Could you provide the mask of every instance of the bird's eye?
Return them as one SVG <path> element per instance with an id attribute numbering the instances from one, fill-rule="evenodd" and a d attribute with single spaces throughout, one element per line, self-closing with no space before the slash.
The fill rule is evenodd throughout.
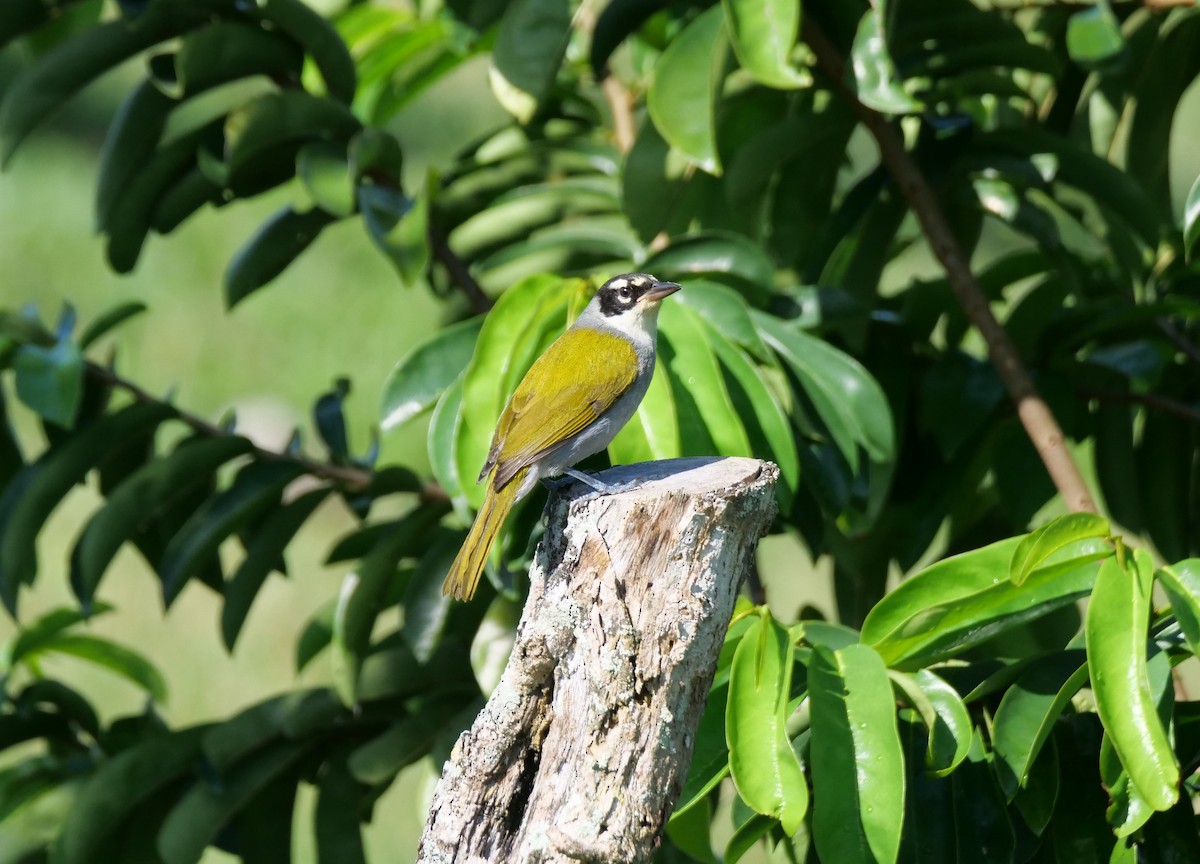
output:
<path id="1" fill-rule="evenodd" d="M 631 295 L 631 289 L 629 285 L 623 285 L 619 290 L 619 294 L 622 299 L 628 299 Z"/>

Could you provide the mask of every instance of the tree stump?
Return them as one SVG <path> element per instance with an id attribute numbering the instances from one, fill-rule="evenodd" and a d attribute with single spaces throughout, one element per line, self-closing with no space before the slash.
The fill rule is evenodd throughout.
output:
<path id="1" fill-rule="evenodd" d="M 498 686 L 470 730 L 462 734 L 442 772 L 418 852 L 422 864 L 550 862 L 637 862 L 649 860 L 685 781 L 697 727 L 738 590 L 759 540 L 773 517 L 777 466 L 751 458 L 683 459 L 618 467 L 603 473 L 602 480 L 615 485 L 638 479 L 636 489 L 599 496 L 577 482 L 550 498 L 546 533 L 531 569 L 531 586 L 510 659 Z"/>

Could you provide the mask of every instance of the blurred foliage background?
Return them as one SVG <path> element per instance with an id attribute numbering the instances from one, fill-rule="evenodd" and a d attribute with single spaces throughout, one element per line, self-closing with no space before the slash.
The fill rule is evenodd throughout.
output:
<path id="1" fill-rule="evenodd" d="M 777 151 L 797 129 L 785 125 L 774 140 L 756 125 L 784 102 L 778 91 L 812 88 L 813 57 L 802 46 L 795 67 L 731 58 L 719 71 L 730 73 L 720 131 L 689 128 L 699 105 L 713 94 L 686 87 L 699 80 L 693 73 L 708 66 L 703 4 L 654 4 L 663 8 L 645 22 L 630 23 L 634 3 L 612 3 L 619 74 L 648 105 L 635 103 L 636 141 L 625 171 L 648 180 L 622 190 L 627 213 L 615 215 L 589 199 L 564 222 L 583 217 L 585 228 L 576 237 L 559 239 L 567 253 L 496 239 L 481 220 L 475 232 L 450 233 L 486 291 L 492 296 L 543 269 L 559 275 L 603 273 L 610 262 L 658 263 L 739 289 L 756 310 L 814 329 L 868 366 L 900 418 L 911 409 L 890 360 L 911 352 L 916 364 L 946 360 L 920 393 L 941 394 L 943 414 L 908 418 L 896 447 L 911 447 L 899 480 L 850 468 L 819 449 L 829 443 L 819 420 L 791 418 L 804 469 L 800 472 L 803 499 L 762 544 L 759 567 L 774 615 L 790 623 L 799 652 L 844 648 L 842 631 L 813 629 L 806 637 L 798 619 L 821 617 L 859 627 L 885 588 L 900 582 L 901 571 L 919 570 L 946 552 L 984 544 L 1046 522 L 1066 509 L 1034 459 L 1004 461 L 995 453 L 1005 441 L 1024 447 L 1008 407 L 981 360 L 986 351 L 976 333 L 943 311 L 939 282 L 944 276 L 914 220 L 899 203 L 895 187 L 877 170 L 878 154 L 865 128 L 796 99 L 785 110 L 846 129 L 828 164 L 816 164 L 829 187 L 815 214 L 774 211 L 749 217 L 757 200 L 741 200 L 740 188 L 769 188 L 773 196 L 782 182 L 802 185 L 784 188 L 801 198 L 813 180 L 795 172 L 767 178 L 755 172 L 757 162 L 784 171 L 802 161 L 777 158 Z M 106 238 L 97 236 L 92 204 L 103 140 L 117 109 L 147 74 L 145 60 L 135 59 L 90 85 L 62 111 L 39 126 L 0 175 L 0 306 L 11 311 L 31 302 L 52 323 L 68 302 L 85 323 L 123 301 L 140 301 L 150 308 L 109 334 L 93 357 L 115 355 L 119 369 L 152 394 L 173 393 L 179 407 L 214 421 L 236 411 L 237 429 L 268 450 L 284 448 L 298 427 L 307 443 L 322 437 L 313 419 L 313 400 L 345 375 L 353 384 L 344 412 L 351 454 L 368 453 L 371 431 L 380 421 L 380 404 L 392 366 L 439 329 L 478 310 L 470 296 L 449 287 L 445 272 L 419 261 L 415 280 L 403 249 L 390 262 L 356 217 L 336 221 L 264 290 L 229 298 L 229 261 L 271 214 L 297 200 L 294 186 L 267 189 L 221 208 L 203 208 L 167 236 L 151 236 L 129 274 L 117 275 L 105 266 Z M 943 202 L 955 212 L 977 274 L 1035 249 L 1042 257 L 1023 278 L 1058 273 L 1066 284 L 1042 293 L 1043 305 L 1021 303 L 1034 294 L 1030 280 L 998 284 L 993 299 L 1020 333 L 1022 355 L 1050 382 L 1055 408 L 1073 401 L 1054 388 L 1077 370 L 1055 352 L 1045 327 L 1063 310 L 1096 302 L 1096 310 L 1117 295 L 1116 306 L 1151 304 L 1116 322 L 1079 352 L 1109 350 L 1108 361 L 1157 387 L 1140 330 L 1150 314 L 1174 313 L 1194 331 L 1195 264 L 1182 264 L 1185 201 L 1200 170 L 1200 86 L 1184 81 L 1162 147 L 1168 213 L 1158 213 L 1153 230 L 1163 236 L 1157 248 L 1110 213 L 1099 219 L 1087 197 L 1101 191 L 1065 192 L 1036 171 L 1070 173 L 1070 154 L 1048 168 L 1036 159 L 997 157 L 993 150 L 973 164 L 967 131 L 971 126 L 1022 128 L 1022 123 L 1079 143 L 1091 133 L 1098 142 L 1113 119 L 1105 116 L 1091 87 L 1121 80 L 1122 68 L 1105 66 L 1104 50 L 1095 45 L 1112 34 L 1107 3 L 1013 11 L 1003 3 L 810 4 L 840 46 L 869 64 L 856 80 L 860 98 L 890 118 L 904 117 L 906 142 L 931 174 L 962 158 L 963 176 L 940 177 L 948 189 L 971 191 L 965 204 L 952 190 Z M 289 548 L 290 580 L 268 578 L 230 655 L 220 644 L 222 599 L 193 580 L 163 614 L 157 577 L 130 548 L 124 548 L 109 571 L 102 599 L 117 608 L 96 618 L 87 632 L 111 638 L 150 657 L 160 668 L 170 691 L 160 713 L 173 729 L 232 716 L 278 693 L 334 683 L 335 671 L 326 657 L 295 674 L 295 644 L 309 621 L 337 596 L 353 563 L 322 564 L 332 544 L 360 524 L 343 500 L 330 496 Z M 441 216 L 462 230 L 472 217 L 513 202 L 494 190 L 468 187 L 475 167 L 487 161 L 480 153 L 513 145 L 504 136 L 520 118 L 537 146 L 546 146 L 549 183 L 577 181 L 579 191 L 596 192 L 589 171 L 610 152 L 617 133 L 589 77 L 585 51 L 572 42 L 551 72 L 552 79 L 540 95 L 542 111 L 594 126 L 576 151 L 564 145 L 568 157 L 595 157 L 583 171 L 577 161 L 552 162 L 561 141 L 522 113 L 533 110 L 522 96 L 489 84 L 490 49 L 522 54 L 504 40 L 501 4 L 351 4 L 402 12 L 412 22 L 436 22 L 456 39 L 470 33 L 471 53 L 436 75 L 425 90 L 389 111 L 385 102 L 357 97 L 355 111 L 365 121 L 394 136 L 405 158 L 399 180 L 414 199 L 440 189 Z M 964 16 L 936 38 L 953 40 L 956 27 L 977 10 L 1016 20 L 1034 47 L 1057 59 L 1050 72 L 1037 65 L 1049 61 L 1031 48 L 1030 67 L 1008 66 L 1002 53 L 972 69 L 969 60 L 962 67 L 931 71 L 911 58 L 890 79 L 885 48 L 881 55 L 864 36 L 872 25 L 887 29 L 898 39 L 940 17 Z M 21 618 L 35 622 L 42 613 L 72 604 L 69 554 L 86 519 L 101 501 L 93 483 L 56 510 L 38 538 L 39 578 L 21 593 Z M 365 833 L 368 860 L 409 860 L 413 855 L 431 777 L 431 761 L 383 786 Z M 145 692 L 118 677 L 66 657 L 47 657 L 38 670 L 85 693 L 105 722 L 144 708 Z M 753 238 L 772 256 L 767 284 L 753 284 L 736 266 L 724 272 L 687 241 L 731 227 Z M 445 465 L 431 466 L 427 447 L 428 412 L 383 434 L 377 465 L 399 465 L 445 482 Z M 957 473 L 987 475 L 951 503 L 938 502 L 936 532 L 920 525 L 910 543 L 898 536 L 918 522 L 923 501 L 904 494 Z M 715 836 L 725 843 L 735 826 L 775 830 L 769 810 L 738 782 L 745 801 L 725 791 Z M 1151 516 L 1118 510 L 1123 501 L 1103 501 L 1119 523 L 1125 514 L 1143 521 L 1125 536 L 1132 544 L 1144 540 L 1169 547 L 1166 560 L 1195 554 L 1195 537 L 1164 532 Z M 1092 489 L 1106 486 L 1097 474 L 1088 409 L 1077 409 L 1071 426 L 1072 451 Z M 46 49 L 35 40 L 12 42 L 0 53 L 0 94 Z M 931 334 L 928 354 L 886 328 L 910 316 L 922 320 L 921 303 L 946 316 Z M 694 102 L 659 99 L 645 92 L 652 71 L 674 45 L 682 89 L 671 92 Z M 302 785 L 295 819 L 296 861 L 315 860 L 310 818 L 316 808 L 311 786 Z M 1185 659 L 1179 627 L 1171 611 L 1146 626 L 1174 652 L 1171 662 Z M 960 419 L 979 424 L 958 435 L 958 393 L 979 387 L 996 399 Z M 1117 4 L 1126 35 L 1167 12 L 1141 4 Z M 9 397 L 11 419 L 20 438 L 35 442 L 41 434 L 38 417 Z M 534 502 L 509 543 L 516 571 L 529 558 L 523 549 L 540 501 Z M 926 436 L 948 452 L 963 444 L 960 436 L 980 453 L 974 464 L 929 454 L 937 448 L 912 442 Z M 1114 51 L 1130 63 L 1155 64 L 1144 39 L 1119 40 Z M 1099 24 L 1072 47 L 1066 31 L 1069 15 L 1088 12 Z M 680 450 L 726 447 L 719 423 L 705 425 L 705 437 L 682 442 Z M 1104 156 L 1119 164 L 1125 159 L 1129 125 L 1116 124 Z M 1029 647 L 1012 647 L 1029 633 L 1013 633 L 1011 643 L 990 646 L 998 657 L 1025 662 Z M 1078 629 L 1079 615 L 1062 623 L 1043 648 L 1063 648 Z M 382 500 L 371 519 L 376 523 L 408 513 L 408 503 Z M 712 170 L 715 156 L 741 155 L 719 182 L 696 168 Z M 143 12 L 147 3 L 100 4 L 106 17 Z M 876 522 L 887 494 L 904 503 L 903 516 Z M 770 220 L 812 228 L 795 246 Z M 320 8 L 336 16 L 348 43 L 352 20 L 339 3 Z M 1008 31 L 980 29 L 973 38 L 981 52 Z M 518 3 L 508 14 L 525 26 L 538 3 Z M 1106 527 L 1073 539 L 1094 554 Z M 1162 386 L 1176 396 L 1193 393 L 1188 378 L 1172 379 Z M 403 621 L 395 606 L 380 615 L 379 633 Z M 815 103 L 835 97 L 835 88 L 818 75 Z M 520 594 L 520 577 L 494 584 L 509 599 Z M 814 564 L 818 551 L 843 552 L 837 580 L 829 556 Z M 974 741 L 970 727 L 953 742 L 956 765 L 966 758 L 957 745 Z M 528 85 L 544 68 L 505 70 Z M 454 495 L 459 517 L 468 514 L 471 490 Z M 478 455 L 466 444 L 449 462 L 468 464 Z M 14 639 L 12 619 L 0 616 L 0 640 Z M 635 441 L 620 442 L 614 456 L 642 453 Z M 688 219 L 656 208 L 669 195 Z M 1186 465 L 1189 444 L 1162 450 Z M 1145 493 L 1166 474 L 1132 481 Z M 32 753 L 32 745 L 0 754 L 7 761 Z M 792 746 L 806 756 L 806 731 L 792 737 Z M 1005 463 L 1027 470 L 996 481 Z M 237 860 L 210 847 L 204 861 Z M 933 652 L 909 663 L 935 664 L 946 658 Z M 804 404 L 805 386 L 791 385 L 791 399 Z M 762 4 L 785 19 L 789 3 Z M 955 678 L 954 704 L 971 689 Z M 1174 290 L 1180 305 L 1153 307 Z M 1137 282 L 1137 297 L 1119 297 L 1119 289 Z M 656 236 L 660 227 L 672 242 L 664 252 Z M 314 76 L 310 57 L 302 79 L 310 87 Z M 1190 490 L 1190 513 L 1200 512 L 1200 499 Z M 884 551 L 862 555 L 864 539 Z M 1054 594 L 1047 614 L 1071 594 Z M 1172 365 L 1155 343 L 1160 368 Z M 813 660 L 796 658 L 797 676 Z M 730 652 L 748 629 L 731 634 Z M 512 292 L 509 309 L 519 306 L 521 291 Z M 1138 224 L 1140 210 L 1119 214 Z M 753 625 L 773 633 L 766 616 Z M 1175 27 L 1195 9 L 1178 11 Z M 1129 98 L 1125 91 L 1112 96 L 1112 105 Z M 680 64 L 686 50 L 700 60 Z M 1137 415 L 1125 425 L 1141 432 Z"/>

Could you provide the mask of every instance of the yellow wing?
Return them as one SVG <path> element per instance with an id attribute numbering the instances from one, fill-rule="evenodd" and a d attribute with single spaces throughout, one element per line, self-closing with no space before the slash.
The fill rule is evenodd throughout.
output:
<path id="1" fill-rule="evenodd" d="M 559 337 L 531 367 L 516 389 L 500 418 L 481 480 L 495 466 L 494 488 L 500 490 L 521 470 L 587 427 L 604 413 L 636 380 L 638 368 L 637 355 L 629 341 L 618 336 L 592 329 L 572 328 Z"/>

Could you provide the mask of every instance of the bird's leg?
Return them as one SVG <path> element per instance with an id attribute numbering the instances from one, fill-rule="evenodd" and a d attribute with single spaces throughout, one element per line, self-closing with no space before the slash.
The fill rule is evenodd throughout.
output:
<path id="1" fill-rule="evenodd" d="M 564 468 L 563 473 L 568 476 L 583 483 L 599 493 L 606 494 L 614 494 L 621 491 L 622 486 L 615 485 L 606 483 L 584 473 L 575 470 L 571 468 Z"/>

